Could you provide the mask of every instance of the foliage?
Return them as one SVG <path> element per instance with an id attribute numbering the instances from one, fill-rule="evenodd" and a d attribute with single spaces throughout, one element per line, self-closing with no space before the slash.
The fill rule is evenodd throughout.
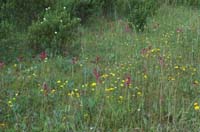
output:
<path id="1" fill-rule="evenodd" d="M 9 62 L 16 60 L 17 56 L 21 54 L 22 54 L 24 46 L 22 46 L 26 38 L 25 37 L 23 34 L 16 33 L 16 31 L 15 26 L 7 21 L 1 21 L 0 26 L 0 47 L 1 45 L 0 52 L 0 61 Z"/>
<path id="2" fill-rule="evenodd" d="M 55 4 L 55 1 L 53 0 L 10 0 L 6 1 L 3 1 L 1 7 L 0 19 L 8 20 L 13 22 L 18 25 L 21 29 L 21 30 L 23 29 L 31 24 L 33 20 L 35 20 L 39 19 L 40 16 L 44 13 L 45 9 L 46 8 L 50 6 Z"/>
<path id="3" fill-rule="evenodd" d="M 147 18 L 153 14 L 154 14 L 158 7 L 158 5 L 157 0 L 142 0 L 144 1 L 138 0 L 130 0 L 128 4 L 129 10 L 130 10 L 129 13 L 128 19 L 130 23 L 131 26 L 135 25 L 135 29 L 138 31 L 144 31 L 145 26 L 147 23 Z"/>
<path id="4" fill-rule="evenodd" d="M 59 53 L 64 54 L 73 54 L 78 49 L 80 49 L 80 45 L 75 43 L 75 39 L 76 41 L 77 39 L 78 32 L 77 32 L 79 24 L 79 19 L 77 18 L 71 17 L 71 15 L 64 9 L 51 11 L 53 10 L 49 9 L 45 14 L 43 19 L 42 21 L 40 20 L 34 23 L 29 27 L 28 38 L 28 43 L 29 47 L 35 51 L 37 53 L 38 53 L 47 49 L 48 50 L 55 54 Z"/>
<path id="5" fill-rule="evenodd" d="M 10 132 L 17 131 L 28 131 L 61 132 L 65 131 L 70 132 L 106 132 L 110 131 L 117 132 L 133 132 L 141 131 L 145 132 L 168 131 L 172 132 L 183 131 L 199 131 L 200 116 L 200 100 L 199 96 L 200 86 L 200 69 L 199 65 L 200 61 L 200 42 L 199 35 L 200 19 L 198 16 L 200 10 L 195 10 L 181 6 L 176 8 L 167 6 L 163 6 L 148 24 L 147 29 L 144 33 L 138 34 L 133 31 L 127 30 L 127 22 L 123 20 L 110 21 L 100 18 L 92 26 L 82 28 L 82 51 L 79 58 L 71 58 L 59 56 L 38 61 L 38 57 L 34 58 L 27 58 L 30 60 L 7 64 L 3 64 L 0 60 L 0 131 Z"/>
<path id="6" fill-rule="evenodd" d="M 99 10 L 98 3 L 97 4 L 96 0 L 72 0 L 66 1 L 64 0 L 58 4 L 63 5 L 65 5 L 66 9 L 72 16 L 77 17 L 81 19 L 81 23 L 83 24 L 86 23 L 87 20 L 93 15 L 97 14 Z"/>

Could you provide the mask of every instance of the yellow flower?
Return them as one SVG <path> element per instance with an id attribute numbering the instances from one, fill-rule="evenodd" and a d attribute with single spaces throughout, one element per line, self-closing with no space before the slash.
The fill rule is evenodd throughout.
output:
<path id="1" fill-rule="evenodd" d="M 183 66 L 180 68 L 184 71 L 186 71 L 186 67 L 184 66 Z"/>
<path id="2" fill-rule="evenodd" d="M 80 96 L 80 94 L 78 93 L 76 93 L 76 97 L 79 98 Z"/>
<path id="3" fill-rule="evenodd" d="M 114 88 L 106 88 L 105 91 L 107 92 L 114 91 Z"/>
<path id="4" fill-rule="evenodd" d="M 147 79 L 148 78 L 146 74 L 144 74 L 144 79 Z"/>
<path id="5" fill-rule="evenodd" d="M 119 99 L 122 100 L 123 100 L 123 96 L 119 96 Z"/>
<path id="6" fill-rule="evenodd" d="M 94 82 L 90 85 L 93 87 L 97 86 L 96 85 L 96 83 Z"/>
<path id="7" fill-rule="evenodd" d="M 198 84 L 200 83 L 196 80 L 195 79 L 194 84 Z"/>
<path id="8" fill-rule="evenodd" d="M 194 106 L 198 106 L 198 103 L 196 102 L 195 101 Z"/>
<path id="9" fill-rule="evenodd" d="M 179 67 L 180 66 L 175 66 L 174 69 L 178 69 Z"/>
<path id="10" fill-rule="evenodd" d="M 200 109 L 200 108 L 197 104 L 195 107 L 194 105 L 194 108 L 196 111 Z"/>
<path id="11" fill-rule="evenodd" d="M 59 80 L 57 80 L 58 85 L 60 83 L 62 82 Z"/>
<path id="12" fill-rule="evenodd" d="M 104 74 L 100 77 L 105 78 L 109 77 L 108 76 L 108 74 Z"/>
<path id="13" fill-rule="evenodd" d="M 54 90 L 53 88 L 51 91 L 52 94 L 56 92 L 55 88 Z"/>
<path id="14" fill-rule="evenodd" d="M 114 78 L 115 74 L 116 73 L 110 73 L 110 76 L 111 74 Z"/>
<path id="15" fill-rule="evenodd" d="M 2 128 L 6 127 L 6 124 L 4 123 L 0 123 L 0 128 Z"/>
<path id="16" fill-rule="evenodd" d="M 141 92 L 137 92 L 137 95 L 142 96 L 142 93 Z"/>

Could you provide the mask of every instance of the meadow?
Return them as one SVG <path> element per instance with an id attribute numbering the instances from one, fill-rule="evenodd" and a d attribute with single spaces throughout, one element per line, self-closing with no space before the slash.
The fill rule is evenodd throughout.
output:
<path id="1" fill-rule="evenodd" d="M 79 57 L 57 56 L 51 57 L 48 53 L 43 52 L 34 57 L 24 59 L 22 58 L 7 64 L 2 62 L 0 64 L 0 131 L 11 132 L 19 131 L 30 132 L 117 132 L 193 132 L 200 131 L 200 45 L 200 10 L 183 6 L 175 6 L 177 7 L 163 5 L 157 12 L 155 16 L 148 19 L 148 23 L 143 32 L 137 32 L 130 29 L 128 22 L 122 19 L 112 20 L 108 20 L 102 17 L 94 18 L 90 20 L 92 24 L 84 27 L 79 27 L 81 32 L 80 37 L 81 49 Z"/>

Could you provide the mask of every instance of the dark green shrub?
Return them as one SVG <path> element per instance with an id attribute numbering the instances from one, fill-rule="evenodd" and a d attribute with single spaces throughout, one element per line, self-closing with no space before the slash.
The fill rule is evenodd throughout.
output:
<path id="1" fill-rule="evenodd" d="M 7 21 L 1 21 L 0 26 L 0 57 L 0 61 L 9 62 L 10 62 L 17 59 L 16 58 L 22 53 L 22 50 L 26 47 L 22 46 L 25 40 L 25 37 L 18 33 L 16 31 L 13 24 L 12 24 Z"/>
<path id="2" fill-rule="evenodd" d="M 116 6 L 119 0 L 118 1 L 116 0 L 99 0 L 98 2 L 99 8 L 100 6 L 102 11 L 104 15 L 104 16 L 108 16 L 113 15 L 113 14 L 116 10 Z"/>
<path id="3" fill-rule="evenodd" d="M 46 12 L 42 21 L 38 21 L 34 23 L 29 27 L 28 36 L 28 44 L 30 48 L 34 50 L 34 52 L 38 53 L 42 51 L 47 50 L 54 54 L 74 54 L 77 49 L 80 49 L 80 45 L 77 44 L 79 43 L 75 43 L 75 39 L 76 41 L 78 37 L 78 28 L 80 20 L 77 18 L 71 17 L 69 13 L 64 9 L 52 11 L 51 12 L 51 9 Z"/>
<path id="4" fill-rule="evenodd" d="M 130 0 L 128 4 L 128 8 L 126 8 L 130 10 L 126 12 L 129 12 L 128 20 L 129 20 L 131 26 L 133 27 L 134 24 L 135 29 L 138 31 L 143 31 L 147 22 L 147 18 L 155 13 L 156 9 L 159 7 L 158 4 L 157 0 Z"/>
<path id="5" fill-rule="evenodd" d="M 49 7 L 50 6 L 55 5 L 55 0 L 6 0 L 8 1 L 2 0 L 0 8 L 0 19 L 2 19 L 12 21 L 16 24 L 18 25 L 18 26 L 21 30 L 28 26 L 32 23 L 33 20 L 35 20 L 39 19 L 41 15 L 43 15 L 45 8 Z"/>
<path id="6" fill-rule="evenodd" d="M 97 1 L 95 0 L 71 0 L 65 1 L 67 0 L 63 0 L 57 4 L 61 7 L 62 7 L 64 4 L 66 9 L 72 16 L 77 17 L 81 19 L 81 23 L 85 23 L 91 16 L 98 13 L 99 11 L 99 6 Z"/>

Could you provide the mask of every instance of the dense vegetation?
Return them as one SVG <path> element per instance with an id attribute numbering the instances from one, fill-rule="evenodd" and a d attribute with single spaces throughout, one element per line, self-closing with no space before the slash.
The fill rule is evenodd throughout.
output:
<path id="1" fill-rule="evenodd" d="M 172 132 L 181 131 L 200 131 L 199 122 L 200 102 L 199 98 L 200 88 L 200 69 L 199 65 L 200 61 L 200 15 L 200 0 L 86 0 L 0 0 L 0 94 L 0 131 L 34 131 L 55 132 L 59 131 L 80 132 L 86 131 L 97 132 L 105 132 L 109 131 L 116 132 L 149 131 L 168 131 Z"/>

